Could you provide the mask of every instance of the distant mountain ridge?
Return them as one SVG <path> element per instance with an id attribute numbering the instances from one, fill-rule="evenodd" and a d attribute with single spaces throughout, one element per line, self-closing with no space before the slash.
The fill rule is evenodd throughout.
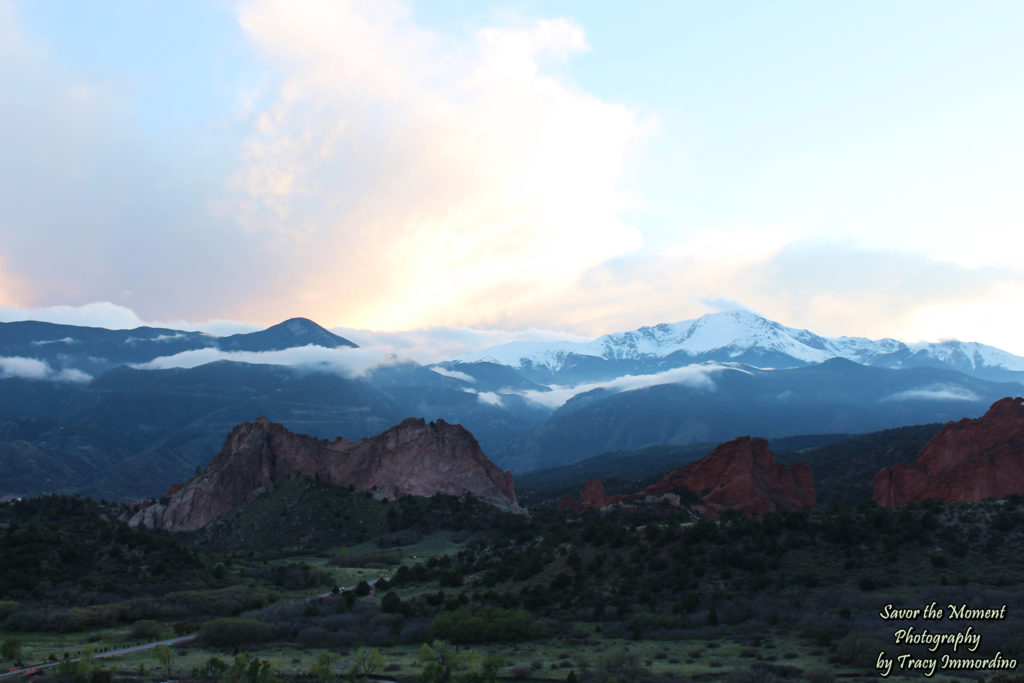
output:
<path id="1" fill-rule="evenodd" d="M 309 319 L 297 317 L 289 319 L 264 330 L 250 333 L 238 334 L 217 338 L 215 347 L 225 351 L 273 351 L 309 345 L 314 345 L 329 348 L 338 348 L 343 347 L 358 348 L 357 344 L 331 332 Z"/>
<path id="2" fill-rule="evenodd" d="M 294 318 L 260 331 L 223 337 L 162 328 L 111 330 L 27 321 L 0 324 L 0 420 L 49 420 L 46 430 L 14 423 L 0 442 L 0 496 L 82 490 L 99 497 L 139 497 L 161 492 L 208 460 L 232 426 L 264 415 L 292 430 L 324 438 L 366 438 L 411 416 L 461 425 L 474 434 L 484 452 L 503 468 L 517 473 L 567 465 L 610 451 L 729 440 L 746 433 L 772 438 L 828 432 L 856 433 L 978 416 L 999 397 L 1021 394 L 1024 359 L 982 344 L 955 342 L 911 346 L 892 339 L 830 338 L 787 327 L 747 311 L 732 311 L 600 337 L 592 342 L 506 345 L 428 366 L 371 350 L 353 351 L 356 344 L 304 318 Z"/>
<path id="3" fill-rule="evenodd" d="M 491 457 L 515 473 L 571 464 L 608 451 L 636 449 L 661 444 L 682 444 L 705 441 L 722 442 L 743 434 L 756 434 L 769 438 L 803 434 L 871 432 L 906 425 L 939 422 L 979 415 L 995 400 L 1021 390 L 1019 383 L 978 379 L 953 370 L 921 367 L 901 370 L 861 365 L 844 359 L 832 359 L 823 363 L 788 369 L 764 370 L 742 365 L 709 365 L 703 382 L 671 381 L 625 390 L 599 388 L 576 395 L 551 413 L 542 425 L 516 439 L 500 445 Z"/>
<path id="4" fill-rule="evenodd" d="M 635 330 L 604 335 L 589 342 L 512 342 L 455 357 L 446 367 L 455 368 L 461 363 L 492 362 L 524 370 L 529 378 L 571 376 L 581 364 L 602 365 L 619 362 L 631 363 L 636 369 L 651 371 L 710 361 L 738 362 L 761 368 L 796 367 L 841 358 L 870 366 L 893 368 L 924 367 L 944 367 L 987 379 L 1024 380 L 1024 358 L 981 343 L 953 341 L 909 344 L 890 338 L 875 340 L 859 337 L 825 337 L 806 330 L 788 327 L 747 310 L 733 310 L 675 323 L 641 327 Z"/>
<path id="5" fill-rule="evenodd" d="M 121 365 L 146 363 L 158 358 L 201 349 L 214 349 L 225 351 L 267 352 L 312 345 L 328 348 L 358 348 L 355 343 L 331 332 L 307 318 L 292 318 L 260 331 L 219 337 L 200 332 L 161 328 L 143 327 L 127 330 L 116 330 L 32 321 L 0 323 L 0 357 L 36 359 L 48 363 L 54 371 L 69 370 L 92 376 Z"/>

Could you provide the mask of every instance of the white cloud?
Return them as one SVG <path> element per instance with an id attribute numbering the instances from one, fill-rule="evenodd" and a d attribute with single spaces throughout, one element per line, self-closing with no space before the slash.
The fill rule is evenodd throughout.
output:
<path id="1" fill-rule="evenodd" d="M 534 328 L 519 330 L 480 329 L 439 326 L 398 332 L 384 332 L 335 327 L 332 331 L 362 346 L 386 346 L 392 348 L 395 354 L 425 364 L 438 362 L 494 346 L 515 341 L 563 341 L 578 342 L 591 341 L 590 337 L 582 336 L 571 332 Z"/>
<path id="2" fill-rule="evenodd" d="M 47 362 L 37 359 L 21 357 L 0 357 L 0 377 L 9 378 L 20 378 L 36 380 L 66 381 L 77 382 L 88 382 L 93 378 L 85 373 L 76 369 L 66 368 L 56 372 Z"/>
<path id="3" fill-rule="evenodd" d="M 105 302 L 93 302 L 78 306 L 62 305 L 35 307 L 22 307 L 10 306 L 0 307 L 0 322 L 36 321 L 60 324 L 121 330 L 142 327 L 164 328 L 187 331 L 198 331 L 217 336 L 258 331 L 267 326 L 243 322 L 219 319 L 197 322 L 182 320 L 160 321 L 145 321 L 129 307 L 104 301 Z M 157 340 L 176 339 L 176 335 L 160 335 Z"/>
<path id="4" fill-rule="evenodd" d="M 882 398 L 881 402 L 916 400 L 943 401 L 978 401 L 982 399 L 974 392 L 964 387 L 953 385 L 936 384 L 923 388 L 898 392 Z"/>
<path id="5" fill-rule="evenodd" d="M 431 322 L 499 321 L 571 287 L 583 270 L 640 246 L 640 233 L 621 218 L 631 201 L 619 187 L 628 153 L 645 132 L 646 122 L 625 106 L 606 102 L 550 75 L 544 66 L 550 59 L 565 59 L 587 47 L 582 29 L 566 19 L 550 19 L 519 29 L 486 28 L 460 39 L 427 32 L 414 24 L 405 5 L 389 1 L 292 3 L 281 0 L 256 0 L 241 4 L 239 19 L 251 40 L 283 69 L 283 81 L 272 102 L 258 114 L 235 180 L 235 204 L 226 209 L 255 234 L 274 243 L 280 258 L 276 278 L 293 283 L 290 301 L 265 301 L 267 307 L 294 306 L 296 290 L 304 310 L 327 311 L 331 320 L 345 319 L 359 326 L 392 329 Z"/>
<path id="6" fill-rule="evenodd" d="M 78 343 L 77 340 L 69 336 L 58 339 L 52 340 L 33 341 L 30 343 L 34 345 L 43 346 L 53 344 L 73 344 Z"/>
<path id="7" fill-rule="evenodd" d="M 741 372 L 745 371 L 733 366 L 714 363 L 703 363 L 668 370 L 648 375 L 627 375 L 606 381 L 570 386 L 552 386 L 549 392 L 534 390 L 519 391 L 514 393 L 538 404 L 551 408 L 556 408 L 564 404 L 574 396 L 597 389 L 603 389 L 618 392 L 627 391 L 667 384 L 678 384 L 707 391 L 714 391 L 716 387 L 711 375 L 727 370 Z"/>
<path id="8" fill-rule="evenodd" d="M 61 381 L 82 382 L 88 382 L 92 380 L 92 376 L 80 370 L 72 368 L 65 368 L 55 374 L 54 379 Z"/>
<path id="9" fill-rule="evenodd" d="M 20 357 L 0 357 L 0 372 L 2 372 L 4 377 L 17 377 L 29 379 L 46 379 L 51 376 L 52 370 L 46 362 L 36 359 Z"/>
<path id="10" fill-rule="evenodd" d="M 400 360 L 389 349 L 375 348 L 328 348 L 312 345 L 281 350 L 261 352 L 235 351 L 224 351 L 208 348 L 187 351 L 169 356 L 162 356 L 151 361 L 133 366 L 142 369 L 191 368 L 217 361 L 232 361 L 246 363 L 300 367 L 331 372 L 349 378 L 357 377 L 378 366 L 396 363 Z"/>
<path id="11" fill-rule="evenodd" d="M 700 296 L 695 299 L 707 307 L 713 312 L 745 311 L 759 315 L 761 314 L 741 302 L 729 298 L 719 297 Z"/>
<path id="12" fill-rule="evenodd" d="M 479 401 L 484 404 L 502 407 L 504 404 L 502 397 L 498 393 L 492 392 L 479 392 L 467 389 L 465 391 L 476 395 Z"/>
<path id="13" fill-rule="evenodd" d="M 560 324 L 597 335 L 614 330 L 692 318 L 737 302 L 783 324 L 830 336 L 894 337 L 908 342 L 943 337 L 980 341 L 1024 356 L 1024 318 L 1013 313 L 1024 305 L 1024 270 L 1005 267 L 973 269 L 915 254 L 883 249 L 869 249 L 841 241 L 813 240 L 779 243 L 775 249 L 765 249 L 759 258 L 747 246 L 747 231 L 725 231 L 720 242 L 711 242 L 707 251 L 687 249 L 640 254 L 599 265 L 585 275 L 578 290 L 538 306 L 512 322 L 548 326 Z M 741 255 L 736 260 L 728 242 L 734 241 Z"/>
<path id="14" fill-rule="evenodd" d="M 77 326 L 100 327 L 111 329 L 133 329 L 145 324 L 134 311 L 126 307 L 108 302 L 93 302 L 79 306 L 62 305 L 38 307 L 0 307 L 0 321 L 6 322 L 30 320 Z"/>
<path id="15" fill-rule="evenodd" d="M 475 383 L 476 379 L 470 375 L 462 372 L 451 370 L 441 367 L 432 367 L 431 370 L 436 373 L 444 376 L 457 379 L 471 383 Z"/>
<path id="16" fill-rule="evenodd" d="M 147 322 L 145 326 L 178 330 L 202 332 L 214 336 L 222 336 L 259 331 L 269 326 L 239 321 L 222 319 L 213 319 L 205 321 L 190 321 L 177 319 L 177 320 Z M 160 340 L 174 338 L 169 335 L 162 335 Z"/>
<path id="17" fill-rule="evenodd" d="M 186 335 L 182 333 L 172 333 L 170 334 L 160 334 L 153 337 L 129 337 L 124 340 L 124 344 L 129 345 L 133 345 L 141 341 L 151 342 L 149 341 L 162 342 L 185 338 Z"/>
<path id="18" fill-rule="evenodd" d="M 771 116 L 701 121 L 699 107 L 666 108 L 659 143 L 677 141 L 671 195 L 651 205 L 645 229 L 657 243 L 645 257 L 633 258 L 642 238 L 626 217 L 638 202 L 623 188 L 635 178 L 632 151 L 652 130 L 644 113 L 581 88 L 556 61 L 604 59 L 574 20 L 555 18 L 444 35 L 421 28 L 407 5 L 393 0 L 288 2 L 280 0 L 145 5 L 204 19 L 237 18 L 233 33 L 208 21 L 177 21 L 166 34 L 209 68 L 197 75 L 187 61 L 167 60 L 163 44 L 126 43 L 98 28 L 89 39 L 49 45 L 65 35 L 34 19 L 34 5 L 0 0 L 0 91 L 0 150 L 20 163 L 0 166 L 0 304 L 116 300 L 79 307 L 36 309 L 16 317 L 129 329 L 146 323 L 122 304 L 131 303 L 148 318 L 234 317 L 258 321 L 252 325 L 227 321 L 149 323 L 221 335 L 258 329 L 301 312 L 323 323 L 392 329 L 436 324 L 562 327 L 592 335 L 695 317 L 727 298 L 745 302 L 778 321 L 832 335 L 974 338 L 1024 355 L 1024 291 L 1018 256 L 1024 246 L 1017 183 L 1021 138 L 997 134 L 1010 130 L 1017 90 L 998 77 L 997 97 L 967 98 L 962 128 L 941 108 L 898 140 L 875 134 L 860 139 L 798 126 L 758 150 L 716 125 L 753 122 L 759 136 L 777 123 Z M 209 74 L 224 80 L 229 107 L 185 113 L 195 102 L 175 102 L 174 80 L 208 94 Z M 424 334 L 425 344 L 394 344 L 406 356 L 427 363 L 474 350 Z M 116 60 L 129 45 L 136 69 L 80 58 L 92 39 Z M 237 44 L 237 72 L 223 72 L 209 59 L 229 43 Z M 644 65 L 654 83 L 676 66 L 663 60 Z M 800 246 L 800 240 L 816 234 L 849 241 L 845 244 Z M 160 110 L 161 129 L 145 111 Z"/>

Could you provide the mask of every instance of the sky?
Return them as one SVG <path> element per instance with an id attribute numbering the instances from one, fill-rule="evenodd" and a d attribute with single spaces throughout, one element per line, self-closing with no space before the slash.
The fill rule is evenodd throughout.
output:
<path id="1" fill-rule="evenodd" d="M 100 3 L 0 0 L 0 309 L 6 318 L 187 322 L 212 331 L 261 326 L 304 315 L 327 327 L 388 332 L 431 329 L 434 340 L 467 327 L 502 342 L 518 334 L 585 337 L 689 318 L 738 303 L 784 324 L 828 335 L 981 341 L 1024 356 L 1024 202 L 1020 188 L 1024 170 L 1024 3 L 1009 1 L 720 2 L 478 1 L 110 0 Z"/>

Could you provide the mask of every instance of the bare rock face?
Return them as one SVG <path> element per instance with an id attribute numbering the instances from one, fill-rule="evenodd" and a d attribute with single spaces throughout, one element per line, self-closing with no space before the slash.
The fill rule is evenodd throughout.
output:
<path id="1" fill-rule="evenodd" d="M 663 475 L 659 481 L 638 493 L 624 496 L 606 496 L 599 482 L 589 481 L 575 508 L 600 507 L 611 504 L 650 501 L 665 501 L 679 503 L 679 497 L 672 492 L 685 488 L 701 496 L 704 503 L 699 507 L 706 516 L 716 518 L 725 510 L 738 510 L 748 513 L 763 513 L 780 509 L 814 508 L 816 498 L 813 475 L 809 467 L 803 463 L 788 467 L 778 464 L 764 439 L 746 436 L 721 444 L 705 458 Z"/>
<path id="2" fill-rule="evenodd" d="M 193 477 L 185 485 L 172 487 L 166 504 L 152 504 L 136 512 L 128 522 L 171 531 L 197 530 L 247 500 L 272 489 L 277 481 L 298 477 L 315 478 L 325 482 L 371 492 L 375 498 L 395 498 L 405 495 L 429 496 L 440 493 L 460 496 L 467 493 L 501 509 L 525 515 L 516 499 L 510 472 L 502 472 L 483 454 L 474 436 L 460 426 L 411 418 L 377 436 L 353 442 L 342 438 L 329 441 L 291 432 L 282 425 L 262 418 L 235 427 L 206 471 Z"/>
<path id="3" fill-rule="evenodd" d="M 799 463 L 789 467 L 778 464 L 765 439 L 744 436 L 722 444 L 704 458 L 665 475 L 656 483 L 644 491 L 649 495 L 666 493 L 685 487 L 703 497 L 705 515 L 716 517 L 726 510 L 737 510 L 748 513 L 764 513 L 780 509 L 814 508 L 816 497 L 813 474 L 807 464 Z"/>
<path id="4" fill-rule="evenodd" d="M 899 463 L 881 470 L 874 478 L 874 499 L 880 506 L 891 506 L 931 499 L 963 502 L 1002 497 L 1024 492 L 1024 398 L 1007 398 L 997 400 L 981 418 L 950 422 L 923 447 L 916 460 L 908 464 Z"/>
<path id="5" fill-rule="evenodd" d="M 558 505 L 559 512 L 564 514 L 573 513 L 579 513 L 587 509 L 600 508 L 626 498 L 626 496 L 608 497 L 601 481 L 594 479 L 587 481 L 581 494 L 577 500 L 567 495 L 561 498 Z"/>
<path id="6" fill-rule="evenodd" d="M 579 499 L 579 504 L 583 507 L 600 507 L 608 504 L 610 499 L 606 494 L 603 485 L 599 480 L 592 479 L 586 482 L 584 489 Z"/>

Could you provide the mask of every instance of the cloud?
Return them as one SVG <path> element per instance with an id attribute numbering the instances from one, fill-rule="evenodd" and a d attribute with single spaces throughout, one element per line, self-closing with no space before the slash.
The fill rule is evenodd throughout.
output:
<path id="1" fill-rule="evenodd" d="M 276 351 L 257 352 L 237 351 L 224 351 L 208 348 L 187 351 L 172 355 L 159 357 L 151 361 L 132 366 L 141 369 L 191 368 L 217 361 L 231 361 L 255 364 L 278 365 L 326 371 L 348 378 L 353 378 L 363 375 L 375 367 L 400 362 L 398 358 L 387 349 L 375 348 L 328 348 L 312 345 Z"/>
<path id="2" fill-rule="evenodd" d="M 213 319 L 205 321 L 191 321 L 178 319 L 178 320 L 159 321 L 147 322 L 147 326 L 152 327 L 201 332 L 214 336 L 227 336 L 235 334 L 255 332 L 266 328 L 268 326 L 240 321 L 221 319 Z M 174 339 L 174 335 L 161 335 L 158 340 Z"/>
<path id="3" fill-rule="evenodd" d="M 570 80 L 568 66 L 587 65 L 589 40 L 580 24 L 560 16 L 508 25 L 463 26 L 461 34 L 425 30 L 407 5 L 393 0 L 145 4 L 150 19 L 165 11 L 182 18 L 165 35 L 191 49 L 166 70 L 167 43 L 124 43 L 114 30 L 76 33 L 78 41 L 48 42 L 46 22 L 20 21 L 33 5 L 0 1 L 0 91 L 0 153 L 19 162 L 0 166 L 0 304 L 32 307 L 33 318 L 127 329 L 144 323 L 223 334 L 257 329 L 300 313 L 329 325 L 384 329 L 437 326 L 569 329 L 590 336 L 693 317 L 741 301 L 776 321 L 826 334 L 913 339 L 967 336 L 1023 354 L 1024 273 L 1014 260 L 1022 240 L 1012 171 L 1019 155 L 1007 144 L 984 173 L 977 172 L 990 150 L 969 135 L 941 137 L 966 153 L 955 164 L 921 127 L 916 148 L 942 176 L 904 186 L 876 170 L 892 147 L 876 136 L 868 154 L 815 156 L 822 170 L 857 165 L 857 173 L 821 174 L 825 196 L 785 170 L 805 165 L 797 146 L 766 170 L 763 158 L 741 172 L 743 183 L 720 183 L 692 139 L 693 128 L 673 126 L 660 142 L 679 139 L 694 173 L 670 176 L 684 198 L 646 207 L 631 191 L 638 151 L 654 130 L 654 118 Z M 419 331 L 420 344 L 395 340 L 399 354 L 427 363 L 472 351 L 473 340 Z M 195 99 L 177 98 L 171 74 L 195 95 L 223 91 L 232 105 L 185 112 Z M 107 301 L 80 318 L 38 308 L 44 304 Z M 224 44 L 238 48 L 236 71 L 218 72 Z M 647 209 L 649 246 L 631 221 L 637 208 Z M 139 112 L 170 103 L 157 130 Z M 107 66 L 76 51 L 102 43 Z M 854 237 L 812 242 L 802 238 L 814 233 Z M 776 185 L 804 188 L 793 195 L 771 193 Z M 130 48 L 133 60 L 109 69 Z"/>
<path id="4" fill-rule="evenodd" d="M 145 325 L 135 312 L 126 307 L 108 302 L 94 302 L 79 306 L 62 305 L 38 307 L 0 307 L 0 321 L 6 322 L 30 320 L 77 326 L 100 327 L 111 329 L 132 329 Z"/>
<path id="5" fill-rule="evenodd" d="M 2 372 L 4 377 L 17 377 L 29 379 L 46 379 L 52 374 L 52 370 L 46 362 L 36 359 L 20 357 L 0 357 L 0 372 Z"/>
<path id="6" fill-rule="evenodd" d="M 711 375 L 724 371 L 746 372 L 733 366 L 714 363 L 703 363 L 668 370 L 648 375 L 626 375 L 612 380 L 571 386 L 552 386 L 549 392 L 533 390 L 520 391 L 515 393 L 533 402 L 553 409 L 562 405 L 576 395 L 597 389 L 609 390 L 615 392 L 635 390 L 665 384 L 678 384 L 706 391 L 714 391 L 716 387 Z"/>
<path id="7" fill-rule="evenodd" d="M 78 341 L 72 337 L 68 336 L 63 338 L 52 340 L 32 341 L 31 344 L 39 346 L 54 344 L 65 344 L 65 345 L 78 343 Z"/>
<path id="8" fill-rule="evenodd" d="M 882 398 L 881 402 L 920 400 L 935 401 L 981 401 L 981 397 L 967 388 L 955 385 L 936 384 L 923 388 L 898 392 Z"/>
<path id="9" fill-rule="evenodd" d="M 215 90 L 206 87 L 222 65 L 213 63 L 202 73 L 180 71 L 211 42 L 205 33 L 178 35 L 163 45 L 189 43 L 189 54 L 175 56 L 173 74 L 158 71 L 167 58 L 157 31 L 140 42 L 138 30 L 172 28 L 152 19 L 167 8 L 134 6 L 109 11 L 97 7 L 87 11 L 89 29 L 73 28 L 75 9 L 54 29 L 47 9 L 28 3 L 0 3 L 0 90 L 7 95 L 0 99 L 0 155 L 18 162 L 0 165 L 0 305 L 77 304 L 97 300 L 137 303 L 160 316 L 212 316 L 261 287 L 257 259 L 267 265 L 272 257 L 259 243 L 246 239 L 235 222 L 211 212 L 210 205 L 222 190 L 233 145 L 240 146 L 241 132 L 226 111 L 197 111 L 198 101 Z M 214 4 L 174 7 L 176 25 L 189 25 L 182 17 L 207 19 L 221 11 Z M 104 22 L 110 17 L 133 26 L 129 32 Z M 189 96 L 173 97 L 179 82 L 189 84 Z M 221 34 L 217 52 L 233 38 Z M 212 33 L 210 22 L 194 23 Z"/>
<path id="10" fill-rule="evenodd" d="M 596 266 L 581 277 L 579 289 L 531 310 L 529 315 L 508 321 L 544 326 L 564 325 L 596 334 L 648 324 L 686 320 L 737 302 L 783 324 L 831 336 L 895 337 L 911 343 L 927 334 L 931 339 L 963 337 L 962 320 L 970 320 L 968 329 L 983 330 L 978 340 L 1020 354 L 1024 353 L 1024 320 L 1010 312 L 1024 308 L 1024 270 L 1007 267 L 974 269 L 912 253 L 868 248 L 841 241 L 801 240 L 780 243 L 757 254 L 748 244 L 759 244 L 746 230 L 723 231 L 717 240 L 706 241 L 706 250 L 688 248 L 642 253 Z M 783 230 L 776 237 L 788 240 Z M 729 245 L 737 244 L 738 256 Z"/>
<path id="11" fill-rule="evenodd" d="M 77 369 L 67 368 L 56 371 L 45 361 L 31 358 L 19 357 L 0 357 L 0 377 L 7 378 L 18 378 L 38 380 L 82 382 L 91 381 L 91 376 Z"/>
<path id="12" fill-rule="evenodd" d="M 504 403 L 502 396 L 494 392 L 479 392 L 469 389 L 463 389 L 468 393 L 475 394 L 480 402 L 489 405 L 503 407 Z"/>
<path id="13" fill-rule="evenodd" d="M 16 307 L 12 306 L 0 307 L 0 322 L 29 321 L 49 322 L 59 324 L 122 330 L 133 329 L 144 326 L 189 331 L 198 331 L 217 336 L 221 336 L 262 330 L 265 326 L 245 322 L 217 319 L 200 322 L 182 320 L 160 321 L 146 321 L 140 318 L 136 312 L 125 306 L 107 302 L 92 302 L 78 306 L 63 305 L 34 307 Z M 155 338 L 159 341 L 175 339 L 178 335 L 161 335 Z"/>
<path id="14" fill-rule="evenodd" d="M 523 28 L 485 28 L 455 39 L 419 28 L 404 5 L 389 1 L 292 3 L 274 0 L 258 0 L 241 4 L 238 17 L 248 36 L 284 73 L 272 101 L 259 112 L 235 178 L 233 203 L 226 208 L 255 238 L 273 243 L 281 260 L 272 277 L 296 285 L 259 305 L 279 312 L 299 301 L 306 310 L 327 311 L 327 318 L 380 329 L 500 320 L 571 287 L 581 271 L 640 246 L 641 234 L 621 217 L 633 202 L 620 187 L 628 155 L 647 130 L 648 122 L 623 105 L 607 102 L 553 76 L 547 66 L 587 49 L 583 29 L 565 18 L 542 20 Z"/>
<path id="15" fill-rule="evenodd" d="M 721 297 L 698 296 L 694 298 L 713 312 L 745 311 L 759 315 L 761 314 L 743 303 L 732 299 Z"/>
<path id="16" fill-rule="evenodd" d="M 581 342 L 590 341 L 592 338 L 569 332 L 535 328 L 518 330 L 480 329 L 440 326 L 397 332 L 384 332 L 335 327 L 332 331 L 362 346 L 386 346 L 391 348 L 395 354 L 425 364 L 443 361 L 494 346 L 517 341 L 558 341 Z"/>
<path id="17" fill-rule="evenodd" d="M 162 342 L 171 341 L 187 337 L 182 333 L 171 333 L 169 334 L 160 334 L 153 337 L 129 337 L 125 339 L 123 343 L 127 345 L 133 345 L 141 341 L 152 342 Z"/>
<path id="18" fill-rule="evenodd" d="M 475 383 L 476 379 L 470 375 L 462 372 L 451 370 L 441 367 L 432 367 L 431 370 L 436 373 L 444 376 L 457 379 L 471 383 Z"/>

